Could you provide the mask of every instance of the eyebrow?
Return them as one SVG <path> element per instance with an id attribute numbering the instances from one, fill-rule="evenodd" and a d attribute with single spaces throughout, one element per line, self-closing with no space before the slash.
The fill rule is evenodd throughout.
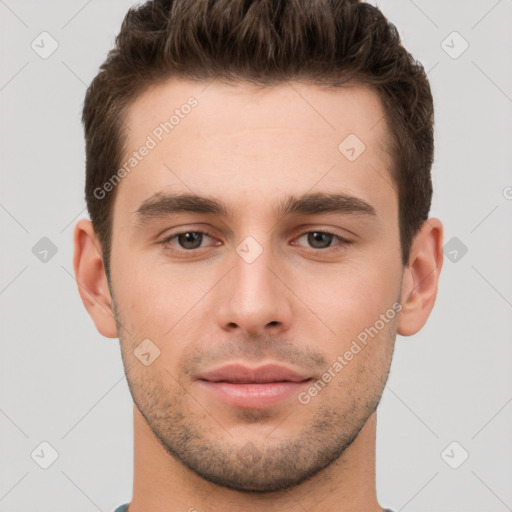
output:
<path id="1" fill-rule="evenodd" d="M 284 217 L 292 215 L 313 215 L 323 213 L 336 213 L 346 215 L 361 215 L 373 217 L 377 217 L 377 212 L 371 204 L 357 197 L 339 193 L 309 193 L 299 197 L 289 196 L 273 211 L 279 217 Z M 145 224 L 153 218 L 162 218 L 169 215 L 188 212 L 226 217 L 233 216 L 234 212 L 231 207 L 213 198 L 194 194 L 168 194 L 158 193 L 143 202 L 135 212 L 141 225 Z"/>

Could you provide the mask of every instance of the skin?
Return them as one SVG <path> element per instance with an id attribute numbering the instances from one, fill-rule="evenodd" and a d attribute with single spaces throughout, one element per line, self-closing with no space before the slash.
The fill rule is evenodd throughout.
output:
<path id="1" fill-rule="evenodd" d="M 134 401 L 134 487 L 129 511 L 262 511 L 380 511 L 375 488 L 376 409 L 388 377 L 396 335 L 411 336 L 423 327 L 434 305 L 442 263 L 443 226 L 437 218 L 429 218 L 415 238 L 407 267 L 401 265 L 398 217 L 398 198 L 389 170 L 392 162 L 385 148 L 389 132 L 377 93 L 360 85 L 329 90 L 312 84 L 294 82 L 263 89 L 241 83 L 194 83 L 173 79 L 145 91 L 130 107 L 126 121 L 130 129 L 127 147 L 134 151 L 169 114 L 193 95 L 199 103 L 117 186 L 113 215 L 111 289 L 106 278 L 101 250 L 90 221 L 81 219 L 76 226 L 74 267 L 80 295 L 100 334 L 119 339 L 127 379 Z M 227 405 L 196 381 L 197 373 L 231 361 L 254 365 L 277 361 L 319 379 L 365 328 L 372 326 L 396 303 L 403 308 L 379 332 L 305 405 L 295 395 L 269 408 L 251 409 Z M 277 217 L 273 210 L 288 197 L 315 192 L 350 194 L 371 204 L 378 215 L 326 213 Z M 219 200 L 231 210 L 229 216 L 188 212 L 152 217 L 141 228 L 136 210 L 156 193 L 194 193 Z M 357 160 L 350 162 L 337 147 L 352 132 L 367 146 Z M 133 353 L 145 338 L 157 346 L 161 354 L 147 367 Z M 250 264 L 235 249 L 250 235 L 262 247 L 262 253 Z M 160 243 L 172 234 L 206 230 L 208 234 L 192 249 L 176 237 L 166 244 Z M 308 234 L 324 230 L 335 232 L 336 236 L 315 242 Z M 351 240 L 344 245 L 337 236 Z"/>

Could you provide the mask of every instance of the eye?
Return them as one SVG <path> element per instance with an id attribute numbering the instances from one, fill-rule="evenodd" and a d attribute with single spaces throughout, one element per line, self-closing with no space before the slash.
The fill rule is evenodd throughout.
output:
<path id="1" fill-rule="evenodd" d="M 208 233 L 203 231 L 190 230 L 172 234 L 160 242 L 165 248 L 178 253 L 189 253 L 206 247 L 205 240 L 210 239 L 215 240 Z M 337 251 L 353 242 L 340 236 L 332 232 L 323 230 L 312 230 L 304 233 L 295 240 L 299 241 L 305 238 L 308 245 L 314 250 L 324 250 L 332 248 Z M 211 245 L 222 245 L 217 241 Z M 293 245 L 303 245 L 300 243 L 294 242 Z M 338 243 L 333 244 L 333 240 L 338 240 Z"/>
<path id="2" fill-rule="evenodd" d="M 351 241 L 333 233 L 328 231 L 316 231 L 307 232 L 301 235 L 297 240 L 299 240 L 306 237 L 307 243 L 314 249 L 320 249 L 318 250 L 327 249 L 334 246 L 332 244 L 333 239 L 338 239 L 339 243 L 334 245 L 341 246 L 351 244 Z"/>
<path id="3" fill-rule="evenodd" d="M 206 237 L 208 238 L 212 238 L 208 233 L 201 231 L 186 231 L 184 232 L 176 233 L 162 240 L 161 244 L 165 246 L 171 246 L 171 250 L 176 250 L 185 252 L 194 250 L 202 247 L 202 243 Z M 176 238 L 176 243 L 173 242 Z M 176 244 L 179 246 L 176 249 Z"/>

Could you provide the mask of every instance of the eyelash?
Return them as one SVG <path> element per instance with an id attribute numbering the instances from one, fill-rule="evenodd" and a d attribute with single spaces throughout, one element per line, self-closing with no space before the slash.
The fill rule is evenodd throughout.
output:
<path id="1" fill-rule="evenodd" d="M 313 229 L 302 233 L 296 238 L 300 238 L 305 235 L 312 233 L 319 233 L 329 235 L 331 235 L 339 240 L 339 243 L 333 246 L 329 246 L 323 249 L 309 248 L 310 251 L 317 252 L 328 252 L 330 248 L 332 253 L 343 249 L 343 247 L 352 244 L 353 242 L 329 230 L 317 230 Z M 215 238 L 207 231 L 195 230 L 188 230 L 176 233 L 175 233 L 167 237 L 159 243 L 167 248 L 171 245 L 171 241 L 181 235 L 188 233 L 193 233 L 205 235 L 213 239 Z M 179 249 L 173 248 L 172 251 L 184 254 L 190 254 L 198 251 L 202 248 L 190 249 Z M 338 248 L 333 251 L 336 246 Z"/>

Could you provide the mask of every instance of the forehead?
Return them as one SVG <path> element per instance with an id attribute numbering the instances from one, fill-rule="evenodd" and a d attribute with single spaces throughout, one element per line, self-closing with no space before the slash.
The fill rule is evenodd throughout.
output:
<path id="1" fill-rule="evenodd" d="M 114 209 L 133 212 L 146 200 L 157 193 L 189 193 L 213 196 L 235 206 L 251 205 L 263 210 L 267 201 L 275 213 L 275 202 L 282 202 L 285 193 L 297 195 L 311 191 L 328 192 L 333 190 L 359 197 L 375 206 L 378 213 L 395 214 L 396 191 L 390 172 L 391 159 L 387 151 L 388 130 L 382 103 L 376 92 L 359 84 L 335 89 L 303 83 L 291 82 L 264 88 L 239 82 L 230 84 L 215 81 L 208 84 L 172 79 L 150 88 L 137 98 L 128 110 L 125 122 L 129 128 L 126 141 L 125 172 L 120 184 Z"/>

